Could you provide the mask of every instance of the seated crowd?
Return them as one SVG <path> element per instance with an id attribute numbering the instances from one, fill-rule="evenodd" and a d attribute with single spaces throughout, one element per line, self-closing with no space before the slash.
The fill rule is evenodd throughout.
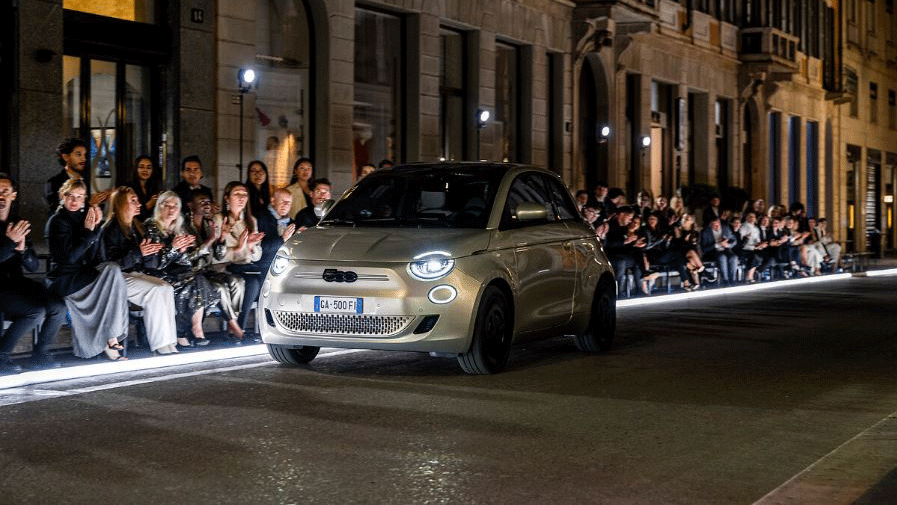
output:
<path id="1" fill-rule="evenodd" d="M 764 279 L 813 276 L 841 268 L 841 246 L 832 240 L 826 229 L 826 220 L 805 216 L 805 206 L 797 201 L 788 207 L 774 206 L 767 208 L 763 199 L 749 201 L 738 211 L 724 208 L 718 195 L 712 196 L 708 206 L 700 213 L 702 227 L 679 196 L 654 198 L 646 191 L 639 192 L 636 204 L 627 205 L 624 190 L 598 185 L 592 193 L 582 190 L 575 193 L 577 204 L 584 217 L 594 226 L 616 273 L 619 288 L 624 291 L 628 285 L 633 292 L 650 295 L 656 278 L 673 273 L 678 274 L 681 290 L 692 291 L 710 285 L 730 286 L 740 282 L 751 284 Z"/>
<path id="2" fill-rule="evenodd" d="M 45 196 L 51 212 L 45 230 L 49 259 L 44 283 L 33 279 L 41 263 L 30 242 L 31 222 L 12 213 L 12 205 L 17 196 L 16 182 L 8 175 L 0 173 L 0 279 L 0 317 L 9 324 L 0 336 L 0 374 L 24 371 L 9 357 L 21 337 L 39 327 L 29 362 L 30 368 L 59 367 L 48 351 L 63 324 L 71 325 L 73 355 L 84 359 L 104 355 L 111 360 L 123 360 L 123 341 L 128 335 L 130 314 L 135 310 L 142 312 L 147 344 L 154 354 L 170 354 L 210 343 L 203 330 L 203 318 L 217 312 L 226 323 L 228 339 L 231 343 L 257 342 L 259 337 L 247 328 L 247 316 L 258 299 L 264 276 L 278 248 L 294 234 L 314 225 L 331 191 L 327 179 L 312 180 L 312 163 L 304 157 L 293 166 L 293 180 L 284 188 L 271 188 L 266 165 L 260 161 L 249 162 L 247 180 L 227 183 L 219 206 L 210 188 L 201 184 L 203 173 L 200 158 L 187 156 L 181 164 L 181 181 L 169 191 L 162 187 L 161 174 L 147 155 L 137 158 L 131 180 L 111 190 L 92 193 L 84 171 L 87 164 L 87 146 L 79 139 L 68 139 L 60 145 L 57 154 L 62 170 L 47 182 Z"/>

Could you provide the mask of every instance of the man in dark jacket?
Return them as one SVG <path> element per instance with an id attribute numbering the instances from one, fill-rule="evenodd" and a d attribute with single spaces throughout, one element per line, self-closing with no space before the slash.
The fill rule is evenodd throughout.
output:
<path id="1" fill-rule="evenodd" d="M 0 311 L 5 319 L 13 322 L 0 338 L 0 374 L 22 372 L 21 367 L 10 360 L 9 355 L 19 339 L 43 321 L 31 358 L 31 366 L 36 367 L 58 366 L 47 351 L 65 320 L 67 309 L 62 299 L 49 293 L 41 283 L 24 277 L 23 267 L 33 273 L 38 267 L 38 256 L 25 240 L 30 231 L 30 223 L 11 214 L 11 206 L 17 195 L 15 183 L 7 174 L 0 174 L 0 230 L 3 234 L 0 238 Z"/>
<path id="2" fill-rule="evenodd" d="M 628 233 L 628 228 L 636 211 L 631 207 L 621 207 L 615 210 L 613 218 L 608 221 L 608 230 L 603 243 L 604 249 L 614 269 L 617 279 L 617 286 L 623 286 L 627 269 L 631 268 L 635 285 L 640 287 L 643 274 L 643 249 L 645 245 L 644 240 Z"/>
<path id="3" fill-rule="evenodd" d="M 262 240 L 261 244 L 263 251 L 261 259 L 255 262 L 261 272 L 267 271 L 277 251 L 296 231 L 296 226 L 289 215 L 292 202 L 292 194 L 283 187 L 275 190 L 271 198 L 271 202 L 256 218 L 259 232 L 264 232 L 265 236 Z"/>
<path id="4" fill-rule="evenodd" d="M 211 188 L 201 184 L 203 173 L 202 164 L 200 158 L 194 154 L 183 159 L 181 166 L 181 180 L 173 189 L 179 196 L 182 202 L 181 209 L 182 213 L 186 214 L 189 209 L 189 205 L 192 201 L 194 192 L 199 191 L 207 195 L 210 200 L 214 202 L 214 197 Z"/>
<path id="5" fill-rule="evenodd" d="M 734 282 L 738 259 L 733 249 L 738 242 L 731 229 L 727 224 L 721 222 L 719 216 L 708 215 L 710 221 L 701 232 L 701 247 L 703 260 L 717 262 L 723 284 L 729 285 Z"/>
<path id="6" fill-rule="evenodd" d="M 323 204 L 331 198 L 331 184 L 329 180 L 325 178 L 321 178 L 312 181 L 309 185 L 312 195 L 312 205 L 304 208 L 297 213 L 294 220 L 297 226 L 300 231 L 318 224 L 324 213 Z"/>

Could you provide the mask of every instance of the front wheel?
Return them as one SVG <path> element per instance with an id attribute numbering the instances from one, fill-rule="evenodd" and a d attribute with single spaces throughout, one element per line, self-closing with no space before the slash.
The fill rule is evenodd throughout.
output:
<path id="1" fill-rule="evenodd" d="M 484 292 L 478 310 L 471 347 L 467 352 L 458 355 L 459 364 L 464 371 L 470 374 L 491 374 L 496 373 L 503 369 L 510 353 L 511 339 L 513 331 L 513 321 L 510 303 L 505 294 L 498 288 L 494 286 L 488 286 Z"/>
<path id="2" fill-rule="evenodd" d="M 303 365 L 308 363 L 316 357 L 321 347 L 309 346 L 303 346 L 298 348 L 294 348 L 282 345 L 272 344 L 267 344 L 269 353 L 274 359 L 280 363 L 293 366 Z"/>
<path id="3" fill-rule="evenodd" d="M 601 282 L 597 288 L 592 304 L 589 327 L 584 334 L 575 336 L 575 344 L 580 350 L 588 352 L 598 352 L 608 350 L 611 346 L 615 334 L 616 318 L 616 289 L 613 282 Z"/>

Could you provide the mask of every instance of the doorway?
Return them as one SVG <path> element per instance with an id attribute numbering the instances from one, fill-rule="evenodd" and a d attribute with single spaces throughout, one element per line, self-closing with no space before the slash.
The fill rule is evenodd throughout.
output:
<path id="1" fill-rule="evenodd" d="M 157 111 L 158 98 L 153 96 L 153 91 L 159 87 L 154 83 L 157 73 L 152 67 L 84 56 L 63 56 L 63 129 L 65 136 L 83 139 L 88 147 L 89 182 L 93 191 L 107 190 L 129 181 L 135 158 L 140 155 L 153 156 L 152 146 L 157 145 L 160 128 Z"/>

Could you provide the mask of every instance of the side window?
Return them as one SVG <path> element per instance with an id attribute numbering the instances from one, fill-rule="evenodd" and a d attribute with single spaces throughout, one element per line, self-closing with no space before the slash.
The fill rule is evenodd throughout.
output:
<path id="1" fill-rule="evenodd" d="M 550 198 L 540 174 L 534 173 L 526 173 L 517 177 L 511 185 L 502 215 L 500 229 L 508 229 L 543 224 L 556 221 Z M 513 216 L 513 212 L 519 204 L 524 202 L 539 203 L 546 207 L 547 219 L 543 221 L 528 221 L 524 223 L 518 222 Z"/>
<path id="2" fill-rule="evenodd" d="M 574 220 L 578 221 L 582 220 L 581 216 L 578 211 L 576 206 L 572 199 L 568 190 L 558 181 L 550 177 L 545 177 L 550 196 L 555 206 L 561 221 L 570 221 Z"/>

